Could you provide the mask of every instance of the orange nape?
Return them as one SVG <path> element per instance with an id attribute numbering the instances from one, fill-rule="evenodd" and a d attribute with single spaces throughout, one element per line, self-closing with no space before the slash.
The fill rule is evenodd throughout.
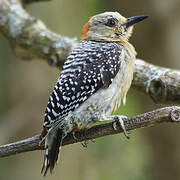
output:
<path id="1" fill-rule="evenodd" d="M 88 23 L 86 23 L 83 27 L 81 35 L 81 39 L 85 39 L 87 37 L 87 33 L 90 27 L 89 21 Z"/>

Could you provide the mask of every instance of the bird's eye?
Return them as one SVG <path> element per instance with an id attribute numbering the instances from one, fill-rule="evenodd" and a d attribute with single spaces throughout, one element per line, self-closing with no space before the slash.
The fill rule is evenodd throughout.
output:
<path id="1" fill-rule="evenodd" d="M 106 25 L 110 27 L 114 27 L 116 25 L 117 21 L 116 19 L 112 18 L 110 20 L 109 18 L 106 24 Z"/>

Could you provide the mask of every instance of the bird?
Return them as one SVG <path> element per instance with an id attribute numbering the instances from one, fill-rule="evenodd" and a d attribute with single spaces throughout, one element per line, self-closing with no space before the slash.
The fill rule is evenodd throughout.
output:
<path id="1" fill-rule="evenodd" d="M 77 46 L 70 52 L 64 64 L 60 75 L 49 98 L 49 100 L 46 108 L 42 134 L 41 135 L 42 141 L 45 141 L 45 152 L 43 165 L 41 173 L 45 176 L 49 170 L 51 174 L 58 160 L 62 144 L 64 139 L 69 133 L 73 133 L 75 139 L 75 134 L 78 130 L 87 129 L 93 126 L 96 122 L 112 120 L 111 114 L 118 109 L 122 101 L 124 105 L 126 101 L 126 95 L 130 87 L 133 77 L 134 64 L 137 54 L 134 47 L 129 41 L 133 31 L 133 25 L 147 18 L 147 15 L 134 16 L 129 18 L 126 18 L 117 12 L 104 12 L 91 17 L 87 23 L 83 27 L 81 36 L 81 40 Z M 126 136 L 128 137 L 122 118 L 119 118 L 120 125 L 123 129 Z M 114 127 L 116 130 L 116 124 Z"/>

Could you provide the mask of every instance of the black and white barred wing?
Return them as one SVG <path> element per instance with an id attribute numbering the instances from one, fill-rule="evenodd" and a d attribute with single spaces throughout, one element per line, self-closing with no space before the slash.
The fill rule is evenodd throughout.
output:
<path id="1" fill-rule="evenodd" d="M 70 111 L 74 111 L 77 108 L 93 94 L 101 88 L 106 88 L 109 86 L 119 70 L 120 66 L 120 62 L 119 57 L 121 53 L 122 46 L 116 43 L 109 43 L 90 41 L 82 41 L 71 53 L 67 59 L 64 65 L 60 76 L 49 99 L 49 101 L 46 109 L 45 116 L 44 127 L 48 128 L 52 127 L 55 122 L 60 120 L 67 116 Z"/>

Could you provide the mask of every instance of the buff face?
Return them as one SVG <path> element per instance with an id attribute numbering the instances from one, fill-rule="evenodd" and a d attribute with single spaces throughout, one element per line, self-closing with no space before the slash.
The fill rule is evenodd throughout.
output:
<path id="1" fill-rule="evenodd" d="M 127 41 L 131 35 L 133 30 L 133 25 L 138 22 L 146 18 L 148 16 L 137 16 L 129 18 L 126 18 L 121 15 L 117 12 L 105 12 L 92 17 L 85 25 L 83 29 L 81 38 L 83 39 L 100 41 L 104 41 L 113 42 L 111 41 L 118 42 Z"/>

